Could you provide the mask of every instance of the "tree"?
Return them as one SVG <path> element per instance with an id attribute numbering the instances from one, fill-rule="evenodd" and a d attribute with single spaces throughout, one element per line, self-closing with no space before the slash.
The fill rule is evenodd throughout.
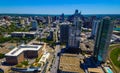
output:
<path id="1" fill-rule="evenodd" d="M 4 58 L 6 56 L 4 54 L 0 53 L 0 59 Z"/>

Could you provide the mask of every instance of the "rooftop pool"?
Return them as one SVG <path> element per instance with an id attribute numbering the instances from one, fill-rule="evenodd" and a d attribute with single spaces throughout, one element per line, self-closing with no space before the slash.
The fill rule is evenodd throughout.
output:
<path id="1" fill-rule="evenodd" d="M 119 31 L 120 31 L 120 28 L 115 28 L 112 30 Z"/>
<path id="2" fill-rule="evenodd" d="M 104 67 L 107 72 L 108 73 L 113 73 L 112 70 L 108 67 Z"/>

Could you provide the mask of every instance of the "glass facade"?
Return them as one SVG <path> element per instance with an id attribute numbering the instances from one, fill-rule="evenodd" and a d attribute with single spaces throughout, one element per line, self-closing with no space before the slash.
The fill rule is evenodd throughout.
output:
<path id="1" fill-rule="evenodd" d="M 111 37 L 113 28 L 113 24 L 112 24 L 110 19 L 106 18 L 102 20 L 98 27 L 96 39 L 94 50 L 94 56 L 97 60 L 101 62 L 105 62 L 107 58 L 107 54 L 108 50 Z"/>

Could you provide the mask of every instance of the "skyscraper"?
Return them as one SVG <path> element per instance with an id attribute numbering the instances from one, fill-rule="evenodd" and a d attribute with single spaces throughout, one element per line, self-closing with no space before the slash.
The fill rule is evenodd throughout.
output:
<path id="1" fill-rule="evenodd" d="M 100 22 L 99 20 L 93 20 L 92 24 L 92 28 L 91 37 L 95 38 L 93 37 L 95 37 L 97 32 L 98 26 Z"/>
<path id="2" fill-rule="evenodd" d="M 75 25 L 71 25 L 69 29 L 69 37 L 68 40 L 69 38 L 68 43 L 68 48 L 79 48 L 80 44 L 80 39 L 81 29 L 82 23 L 83 22 L 79 21 L 77 22 L 77 26 Z"/>
<path id="3" fill-rule="evenodd" d="M 70 26 L 69 31 L 69 35 L 68 46 L 66 47 L 71 48 L 79 48 L 80 44 L 80 37 L 82 24 L 82 20 L 81 20 L 79 15 L 78 10 L 76 10 L 74 16 L 74 21 L 73 25 Z"/>
<path id="4" fill-rule="evenodd" d="M 49 26 L 50 25 L 52 21 L 52 19 L 49 15 L 47 18 L 47 22 Z"/>
<path id="5" fill-rule="evenodd" d="M 61 18 L 61 22 L 64 22 L 65 21 L 65 17 L 64 13 L 62 13 Z"/>
<path id="6" fill-rule="evenodd" d="M 94 52 L 94 56 L 96 60 L 101 62 L 105 62 L 107 58 L 108 50 L 109 46 L 112 33 L 113 27 L 113 25 L 111 21 L 110 17 L 105 17 L 100 23 L 99 27 L 98 25 L 98 29 L 97 32 L 98 30 L 95 43 Z"/>
<path id="7" fill-rule="evenodd" d="M 70 23 L 64 22 L 65 23 L 61 23 L 60 28 L 60 42 L 63 43 L 68 43 L 69 30 L 69 27 Z"/>
<path id="8" fill-rule="evenodd" d="M 38 26 L 38 24 L 36 20 L 33 20 L 32 23 L 32 30 L 37 30 Z"/>

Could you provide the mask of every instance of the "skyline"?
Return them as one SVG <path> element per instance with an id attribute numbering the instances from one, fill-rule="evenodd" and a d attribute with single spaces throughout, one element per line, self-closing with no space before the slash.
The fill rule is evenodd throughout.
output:
<path id="1" fill-rule="evenodd" d="M 84 0 L 76 0 L 72 1 L 72 0 L 67 1 L 61 0 L 56 0 L 58 1 L 54 0 L 50 1 L 51 0 L 43 0 L 45 1 L 41 0 L 43 1 L 37 0 L 36 1 L 30 0 L 20 0 L 22 1 L 15 0 L 12 2 L 9 0 L 4 0 L 0 2 L 0 13 L 6 13 L 15 14 L 13 13 L 20 14 L 63 14 L 61 13 L 69 14 L 73 14 L 75 9 L 77 9 L 83 13 L 81 14 L 120 14 L 120 10 L 117 8 L 120 8 L 120 4 L 119 6 L 120 1 L 118 0 L 92 0 L 93 1 L 86 0 L 82 1 Z"/>

